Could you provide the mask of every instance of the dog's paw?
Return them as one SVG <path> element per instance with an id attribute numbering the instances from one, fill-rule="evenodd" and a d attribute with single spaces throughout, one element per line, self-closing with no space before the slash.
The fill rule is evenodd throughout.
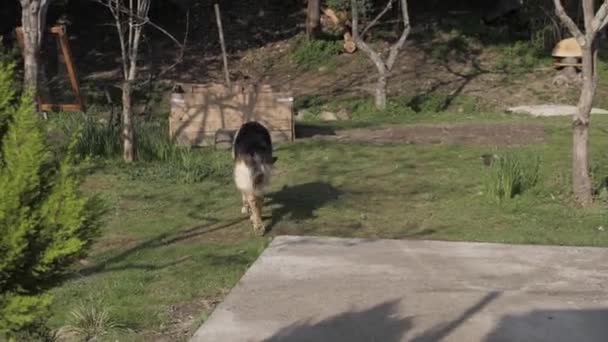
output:
<path id="1" fill-rule="evenodd" d="M 266 232 L 266 227 L 263 225 L 261 225 L 257 227 L 254 227 L 254 231 L 257 236 L 264 236 L 264 235 Z"/>
<path id="2" fill-rule="evenodd" d="M 242 214 L 247 214 L 251 213 L 249 211 L 249 207 L 247 206 L 242 206 L 241 211 Z"/>

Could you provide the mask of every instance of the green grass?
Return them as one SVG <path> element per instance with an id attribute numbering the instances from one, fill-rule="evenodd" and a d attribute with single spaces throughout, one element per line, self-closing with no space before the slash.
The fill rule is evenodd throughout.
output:
<path id="1" fill-rule="evenodd" d="M 484 181 L 484 191 L 489 198 L 498 202 L 510 199 L 514 197 L 532 189 L 537 183 L 539 179 L 539 175 L 540 157 L 526 153 L 515 153 L 511 152 L 503 153 L 498 153 L 492 155 Z"/>
<path id="2" fill-rule="evenodd" d="M 55 301 L 51 323 L 58 328 L 66 323 L 72 310 L 83 307 L 96 307 L 107 311 L 115 323 L 132 330 L 114 333 L 113 340 L 146 340 L 157 334 L 166 334 L 176 340 L 175 329 L 189 331 L 206 319 L 212 306 L 208 304 L 222 298 L 263 250 L 274 234 L 301 234 L 372 238 L 400 238 L 481 241 L 527 244 L 608 246 L 608 232 L 598 228 L 607 224 L 608 214 L 603 200 L 590 209 L 580 210 L 573 205 L 569 189 L 570 127 L 567 118 L 546 119 L 547 140 L 545 144 L 500 149 L 514 154 L 529 153 L 541 157 L 538 185 L 509 200 L 498 203 L 487 198 L 482 177 L 487 170 L 480 156 L 497 151 L 493 146 L 396 145 L 386 146 L 309 141 L 279 146 L 277 168 L 264 211 L 267 224 L 272 230 L 268 237 L 255 237 L 248 221 L 240 214 L 239 197 L 233 188 L 229 174 L 214 174 L 201 182 L 186 184 L 164 177 L 131 177 L 128 169 L 110 164 L 88 177 L 84 190 L 99 193 L 109 206 L 103 236 L 96 244 L 92 253 L 63 286 L 55 290 Z M 593 169 L 599 191 L 606 198 L 602 176 L 608 175 L 608 157 L 603 148 L 607 142 L 608 118 L 594 117 L 591 134 Z M 541 121 L 537 119 L 511 118 L 496 114 L 486 116 L 469 113 L 473 117 L 468 121 Z M 445 113 L 408 122 L 433 122 L 454 119 L 456 114 Z M 189 315 L 194 317 L 184 323 L 174 322 Z"/>
<path id="3" fill-rule="evenodd" d="M 501 122 L 542 122 L 542 119 L 533 119 L 526 115 L 480 111 L 480 105 L 476 97 L 461 95 L 450 99 L 447 94 L 439 94 L 432 93 L 411 97 L 391 98 L 385 110 L 380 111 L 375 108 L 372 98 L 344 99 L 336 101 L 325 102 L 320 98 L 315 96 L 301 98 L 294 104 L 297 111 L 303 110 L 308 112 L 304 124 L 311 124 L 321 126 L 328 126 L 336 128 L 350 128 L 377 127 L 398 124 L 412 124 L 419 123 L 430 124 L 453 123 L 478 123 Z M 324 110 L 335 112 L 343 109 L 351 113 L 351 120 L 326 123 L 320 120 L 317 116 Z"/>
<path id="4" fill-rule="evenodd" d="M 342 50 L 342 48 L 339 40 L 332 40 L 318 39 L 309 41 L 303 36 L 299 36 L 291 42 L 293 46 L 290 52 L 290 59 L 300 68 L 305 70 L 322 66 L 331 67 L 335 68 L 334 59 Z"/>

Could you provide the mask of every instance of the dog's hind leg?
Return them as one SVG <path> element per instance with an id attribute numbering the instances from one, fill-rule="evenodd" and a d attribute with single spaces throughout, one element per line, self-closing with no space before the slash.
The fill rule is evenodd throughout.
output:
<path id="1" fill-rule="evenodd" d="M 254 231 L 257 235 L 264 235 L 265 231 L 265 227 L 262 221 L 261 214 L 263 202 L 261 198 L 257 197 L 254 193 L 250 194 L 247 194 L 247 201 L 249 208 L 251 212 L 250 219 L 252 223 Z"/>
<path id="2" fill-rule="evenodd" d="M 243 191 L 241 194 L 242 200 L 242 204 L 241 213 L 244 214 L 250 214 L 250 210 L 251 211 L 248 203 L 247 196 Z"/>

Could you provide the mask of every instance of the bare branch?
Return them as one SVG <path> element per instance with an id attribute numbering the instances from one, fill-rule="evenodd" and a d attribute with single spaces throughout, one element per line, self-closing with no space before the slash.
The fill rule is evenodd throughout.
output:
<path id="1" fill-rule="evenodd" d="M 393 1 L 395 0 L 388 0 L 387 4 L 383 10 L 365 27 L 361 33 L 361 35 L 363 38 L 369 29 L 370 29 L 377 24 L 378 20 L 383 16 L 391 9 L 392 9 Z"/>
<path id="2" fill-rule="evenodd" d="M 597 32 L 603 30 L 608 23 L 608 0 L 605 0 L 597 12 L 594 18 L 592 23 L 594 31 Z"/>
<path id="3" fill-rule="evenodd" d="M 579 40 L 579 45 L 581 42 L 580 40 L 585 36 L 580 30 L 576 24 L 567 14 L 560 0 L 554 0 L 556 10 L 556 14 L 560 19 L 562 23 L 570 32 L 573 36 Z"/>
<path id="4" fill-rule="evenodd" d="M 409 34 L 411 29 L 409 17 L 409 12 L 407 6 L 407 0 L 401 0 L 401 4 L 403 20 L 404 28 L 402 33 L 399 39 L 396 43 L 391 46 L 389 56 L 386 65 L 389 70 L 391 70 L 393 66 L 397 56 L 400 50 L 403 46 Z"/>
<path id="5" fill-rule="evenodd" d="M 124 38 L 124 31 L 120 16 L 120 12 L 112 3 L 114 2 L 118 5 L 117 1 L 108 0 L 108 7 L 111 13 L 115 19 L 115 23 L 118 33 L 121 50 L 123 71 L 123 76 L 126 80 L 128 76 L 128 58 L 127 47 Z"/>
<path id="6" fill-rule="evenodd" d="M 369 45 L 362 40 L 358 30 L 359 19 L 358 16 L 358 10 L 356 0 L 351 0 L 352 20 L 352 33 L 353 39 L 358 48 L 365 52 L 373 61 L 376 65 L 378 67 L 382 66 L 384 69 L 385 65 L 380 56 L 377 52 L 373 51 Z"/>
<path id="7" fill-rule="evenodd" d="M 156 75 L 156 78 L 160 77 L 168 72 L 174 68 L 182 62 L 183 62 L 185 51 L 187 44 L 189 35 L 190 19 L 190 10 L 188 9 L 186 13 L 186 23 L 184 39 L 181 47 L 180 52 L 175 62 L 171 65 L 167 67 L 166 67 Z"/>
<path id="8" fill-rule="evenodd" d="M 152 21 L 149 17 L 145 16 L 141 16 L 136 13 L 131 13 L 125 6 L 120 6 L 120 11 L 125 14 L 132 16 L 139 21 L 136 25 L 142 25 L 147 24 L 154 28 L 166 36 L 175 43 L 178 47 L 182 48 L 182 44 L 173 35 L 163 28 L 157 24 Z M 107 5 L 104 0 L 91 0 L 101 4 L 107 7 Z M 117 0 L 105 0 L 108 1 L 119 3 Z"/>

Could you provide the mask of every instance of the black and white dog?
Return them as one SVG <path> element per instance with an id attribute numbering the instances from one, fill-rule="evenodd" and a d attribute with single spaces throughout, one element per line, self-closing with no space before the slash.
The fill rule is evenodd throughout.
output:
<path id="1" fill-rule="evenodd" d="M 271 138 L 267 129 L 259 123 L 255 122 L 247 122 L 241 126 L 235 135 L 233 146 L 234 174 L 234 178 L 237 189 L 241 192 L 242 198 L 242 214 L 250 214 L 250 219 L 253 225 L 254 232 L 259 235 L 265 234 L 265 227 L 262 221 L 261 215 L 263 203 L 263 191 L 265 186 L 269 183 L 273 165 L 277 159 L 273 155 L 273 150 Z"/>

